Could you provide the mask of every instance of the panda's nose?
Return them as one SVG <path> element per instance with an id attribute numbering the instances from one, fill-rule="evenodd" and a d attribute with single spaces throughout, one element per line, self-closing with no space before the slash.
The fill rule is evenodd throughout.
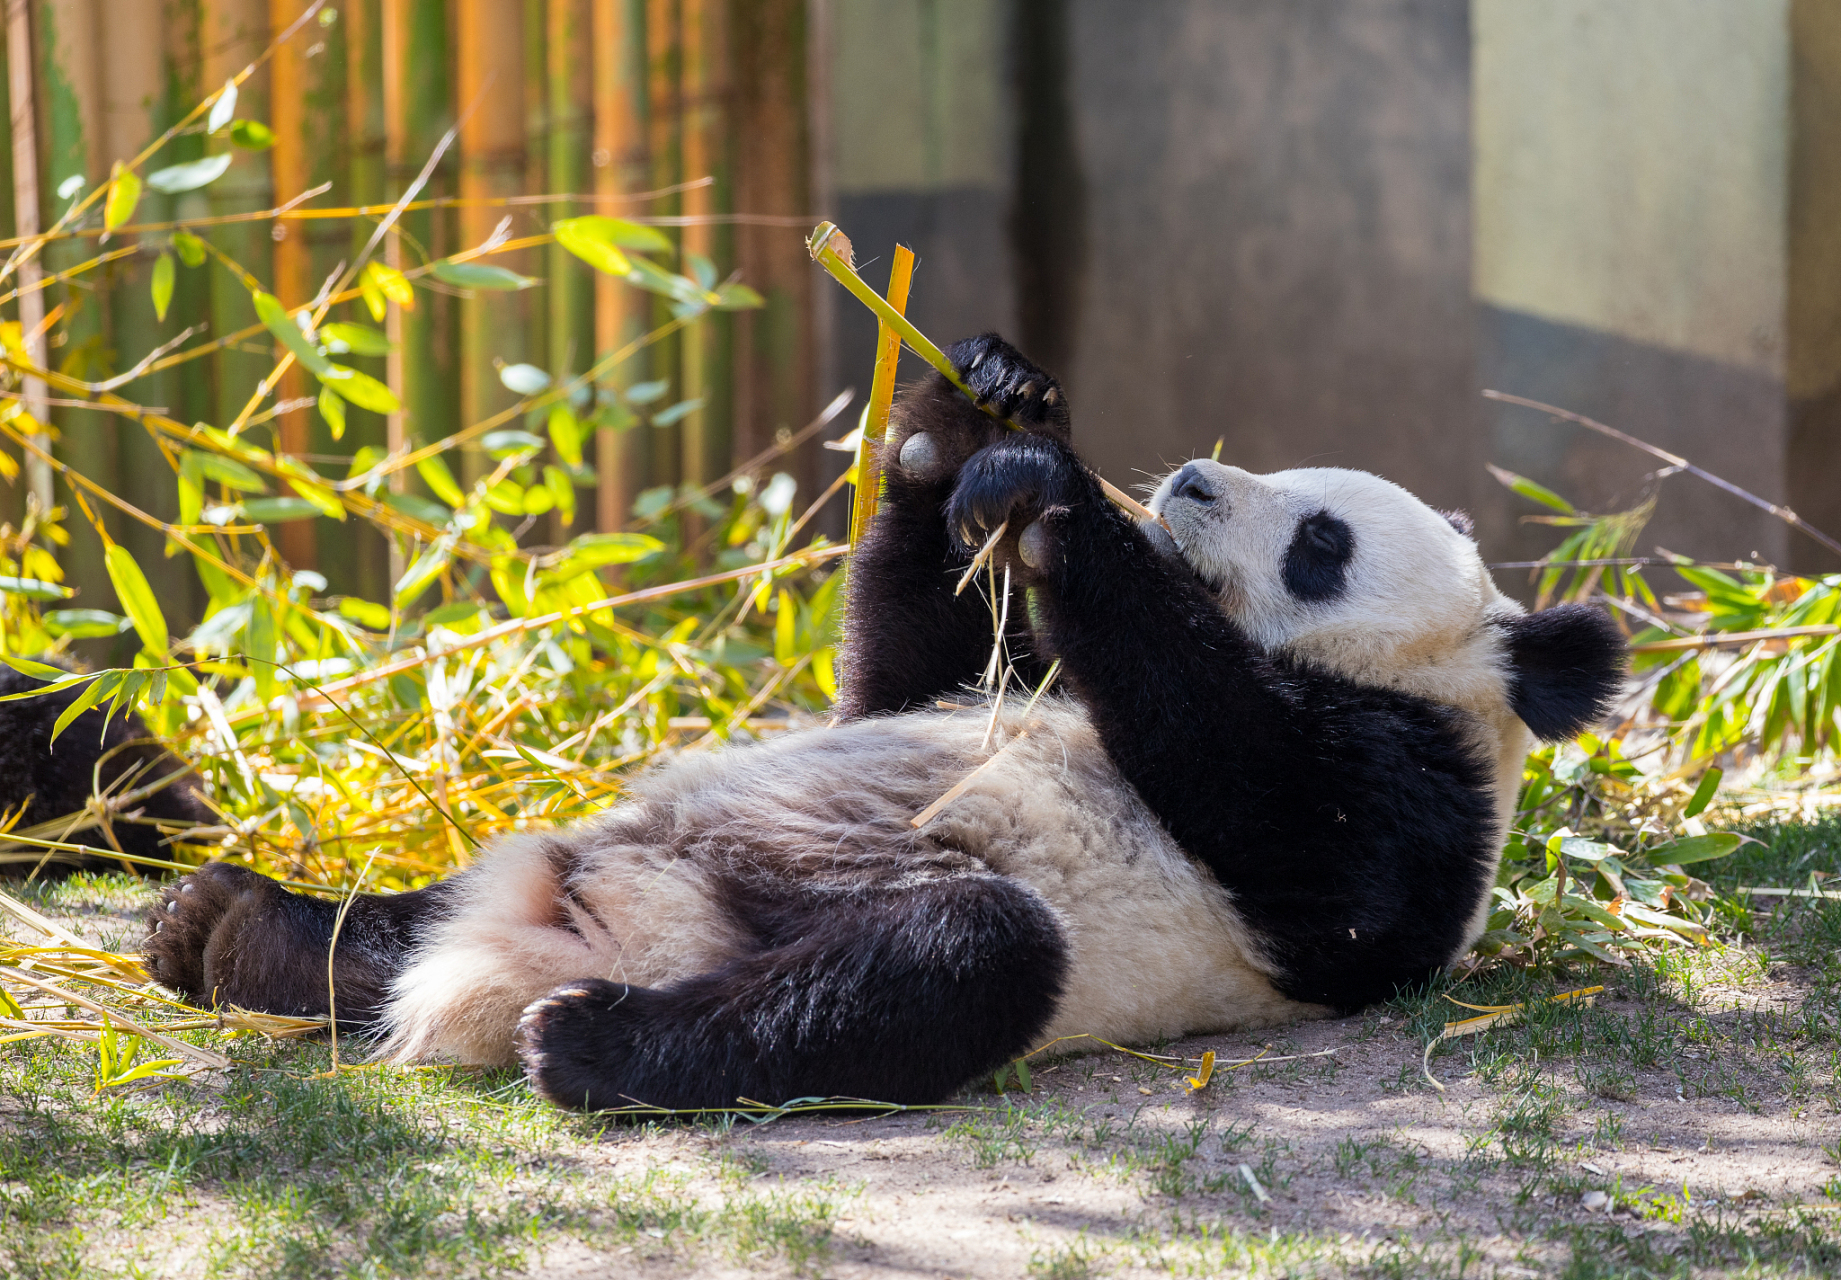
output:
<path id="1" fill-rule="evenodd" d="M 1216 490 L 1201 473 L 1194 463 L 1185 465 L 1177 474 L 1171 490 L 1172 497 L 1186 499 L 1201 505 L 1211 505 L 1219 498 Z"/>

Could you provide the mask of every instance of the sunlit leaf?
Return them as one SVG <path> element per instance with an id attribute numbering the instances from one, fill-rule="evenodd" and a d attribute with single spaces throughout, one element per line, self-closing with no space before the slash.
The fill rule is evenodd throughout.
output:
<path id="1" fill-rule="evenodd" d="M 568 403 L 559 401 L 550 407 L 547 418 L 547 432 L 558 458 L 571 467 L 583 465 L 581 427 Z"/>
<path id="2" fill-rule="evenodd" d="M 100 638 L 120 634 L 132 628 L 131 622 L 126 618 L 103 610 L 85 609 L 52 610 L 44 615 L 45 628 L 54 635 L 75 638 Z"/>
<path id="3" fill-rule="evenodd" d="M 267 150 L 275 145 L 276 137 L 271 128 L 261 122 L 240 119 L 232 122 L 230 126 L 230 139 L 234 145 L 245 150 L 256 151 Z"/>
<path id="4" fill-rule="evenodd" d="M 328 426 L 334 440 L 342 439 L 346 426 L 345 402 L 333 391 L 331 385 L 322 385 L 317 401 L 317 407 L 321 416 Z"/>
<path id="5" fill-rule="evenodd" d="M 1551 490 L 1528 478 L 1489 464 L 1487 469 L 1501 484 L 1520 495 L 1558 512 L 1568 515 L 1576 514 L 1576 510 L 1567 500 Z"/>
<path id="6" fill-rule="evenodd" d="M 242 516 L 250 522 L 267 525 L 317 517 L 323 513 L 319 505 L 303 498 L 283 496 L 279 497 L 247 500 L 240 504 Z"/>
<path id="7" fill-rule="evenodd" d="M 625 266 L 603 266 L 593 255 L 608 248 L 646 253 L 670 254 L 674 247 L 672 241 L 657 229 L 627 220 L 604 216 L 590 215 L 559 221 L 552 226 L 558 243 L 591 265 L 614 274 L 625 274 Z M 623 252 L 619 260 L 626 261 Z"/>
<path id="8" fill-rule="evenodd" d="M 391 621 L 391 612 L 386 606 L 356 597 L 346 597 L 337 604 L 339 614 L 374 632 L 388 632 Z"/>
<path id="9" fill-rule="evenodd" d="M 500 381 L 507 389 L 520 396 L 535 396 L 548 389 L 552 383 L 551 375 L 546 371 L 529 363 L 502 365 L 498 371 Z"/>
<path id="10" fill-rule="evenodd" d="M 396 414 L 402 410 L 401 403 L 387 385 L 373 377 L 360 371 L 339 365 L 329 365 L 327 372 L 321 375 L 322 381 L 334 387 L 340 397 L 360 407 L 382 415 Z"/>
<path id="11" fill-rule="evenodd" d="M 497 291 L 513 291 L 531 287 L 541 282 L 501 267 L 472 261 L 456 262 L 444 259 L 433 264 L 431 274 L 441 282 L 457 288 Z"/>
<path id="12" fill-rule="evenodd" d="M 126 548 L 111 541 L 105 549 L 105 567 L 123 608 L 148 651 L 157 655 L 166 654 L 170 640 L 166 621 L 155 596 L 142 570 Z"/>
<path id="13" fill-rule="evenodd" d="M 333 322 L 321 326 L 319 333 L 321 338 L 333 352 L 340 353 L 342 349 L 355 355 L 373 357 L 386 355 L 395 349 L 382 333 L 363 325 L 349 322 Z"/>
<path id="14" fill-rule="evenodd" d="M 173 256 L 164 252 L 157 257 L 151 274 L 150 292 L 157 319 L 164 321 L 174 293 L 176 270 Z"/>
<path id="15" fill-rule="evenodd" d="M 258 317 L 267 329 L 291 352 L 304 368 L 322 380 L 332 377 L 335 368 L 302 331 L 284 306 L 273 295 L 257 290 L 252 293 L 252 300 Z"/>
<path id="16" fill-rule="evenodd" d="M 414 310 L 415 298 L 412 284 L 403 273 L 381 262 L 373 261 L 366 265 L 363 278 L 377 289 L 388 300 L 396 303 L 407 310 Z M 381 321 L 383 315 L 374 313 L 374 318 Z"/>
<path id="17" fill-rule="evenodd" d="M 464 502 L 464 494 L 445 461 L 439 454 L 432 454 L 417 460 L 416 469 L 423 480 L 436 495 L 450 507 L 457 508 Z"/>
<path id="18" fill-rule="evenodd" d="M 146 185 L 155 191 L 167 194 L 176 194 L 201 188 L 213 182 L 226 171 L 232 161 L 232 153 L 227 152 L 193 161 L 165 167 L 147 175 Z"/>
<path id="19" fill-rule="evenodd" d="M 75 594 L 74 590 L 46 581 L 16 576 L 0 575 L 0 591 L 20 595 L 29 599 L 45 601 L 69 598 Z"/>
<path id="20" fill-rule="evenodd" d="M 1649 860 L 1659 865 L 1684 865 L 1722 858 L 1737 850 L 1744 842 L 1744 837 L 1735 833 L 1715 833 L 1702 836 L 1689 837 L 1651 848 L 1646 851 Z"/>
<path id="21" fill-rule="evenodd" d="M 233 79 L 226 82 L 223 88 L 213 104 L 206 121 L 206 134 L 215 134 L 226 126 L 233 119 L 238 99 L 238 88 Z"/>
<path id="22" fill-rule="evenodd" d="M 109 192 L 104 205 L 104 231 L 112 231 L 128 222 L 133 216 L 142 192 L 142 181 L 140 177 L 117 161 L 113 167 Z"/>
<path id="23" fill-rule="evenodd" d="M 744 284 L 733 282 L 719 285 L 715 290 L 718 300 L 714 305 L 721 310 L 757 309 L 765 306 L 765 300 L 757 291 Z"/>
<path id="24" fill-rule="evenodd" d="M 121 684 L 125 673 L 119 670 L 109 670 L 99 674 L 84 687 L 58 717 L 53 726 L 49 741 L 54 744 L 59 736 L 82 714 L 93 707 L 104 698 L 113 694 Z"/>

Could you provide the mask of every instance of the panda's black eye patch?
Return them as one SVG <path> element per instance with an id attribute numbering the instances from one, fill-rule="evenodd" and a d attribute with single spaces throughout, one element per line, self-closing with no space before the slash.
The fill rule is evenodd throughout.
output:
<path id="1" fill-rule="evenodd" d="M 1327 512 L 1318 512 L 1299 521 L 1285 557 L 1283 576 L 1286 587 L 1297 598 L 1307 601 L 1322 601 L 1336 597 L 1344 589 L 1344 570 L 1352 556 L 1354 548 L 1353 533 L 1345 522 Z"/>

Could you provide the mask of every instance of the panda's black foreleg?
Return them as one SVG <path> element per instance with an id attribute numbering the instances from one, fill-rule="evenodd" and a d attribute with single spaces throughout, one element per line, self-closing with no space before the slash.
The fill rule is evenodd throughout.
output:
<path id="1" fill-rule="evenodd" d="M 421 929 L 442 913 L 447 890 L 444 883 L 401 895 L 356 895 L 340 925 L 339 903 L 291 892 L 271 879 L 227 863 L 211 863 L 166 888 L 148 915 L 147 966 L 156 979 L 204 1006 L 234 1004 L 248 1009 L 298 1016 L 325 1016 L 331 1007 L 329 978 L 340 1024 L 357 1029 L 375 1020 Z M 337 950 L 330 976 L 327 965 L 337 924 Z"/>
<path id="2" fill-rule="evenodd" d="M 986 666 L 994 640 L 993 612 L 983 591 L 973 586 L 954 594 L 972 553 L 957 544 L 943 514 L 959 469 L 976 452 L 1011 430 L 977 407 L 938 373 L 931 373 L 899 400 L 879 454 L 885 486 L 876 516 L 851 557 L 838 712 L 845 719 L 923 708 L 975 681 Z M 980 399 L 1032 431 L 1065 441 L 1069 430 L 1067 403 L 1058 383 L 997 336 L 987 334 L 955 344 L 947 353 Z M 1029 653 L 1028 630 L 1019 601 L 1012 606 L 1008 640 L 1011 657 L 1025 681 L 1040 676 L 1040 666 Z"/>
<path id="3" fill-rule="evenodd" d="M 1067 944 L 1049 907 L 1020 883 L 989 875 L 970 875 L 918 885 L 847 894 L 810 894 L 792 908 L 781 905 L 774 931 L 791 937 L 705 974 L 654 989 L 589 978 L 562 986 L 527 1008 L 516 1039 L 520 1055 L 538 1092 L 562 1106 L 594 1110 L 642 1104 L 675 1109 L 728 1107 L 743 1099 L 775 1105 L 799 1097 L 846 1097 L 912 1104 L 941 1101 L 969 1080 L 1027 1049 L 1051 1018 L 1067 965 Z"/>

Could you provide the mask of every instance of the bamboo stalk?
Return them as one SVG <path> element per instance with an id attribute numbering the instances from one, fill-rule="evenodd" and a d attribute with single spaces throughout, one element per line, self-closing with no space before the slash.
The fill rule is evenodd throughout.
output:
<path id="1" fill-rule="evenodd" d="M 594 0 L 591 16 L 593 41 L 594 147 L 592 154 L 597 211 L 603 211 L 606 202 L 649 186 L 646 0 Z M 596 431 L 597 529 L 615 531 L 623 525 L 643 484 L 648 464 L 645 435 L 637 431 L 601 427 Z M 597 350 L 606 351 L 629 343 L 646 330 L 645 318 L 649 305 L 643 295 L 610 275 L 595 273 L 595 331 Z M 637 361 L 615 377 L 619 385 L 628 385 L 646 374 Z"/>
<path id="2" fill-rule="evenodd" d="M 544 188 L 550 191 L 577 192 L 590 180 L 593 135 L 593 53 L 591 0 L 547 0 L 545 43 L 547 129 Z M 547 250 L 548 367 L 559 383 L 594 361 L 594 274 L 562 247 L 553 243 Z M 551 542 L 562 542 L 568 535 L 560 510 L 551 517 Z M 560 200 L 548 208 L 553 220 L 576 214 L 573 201 Z"/>
<path id="3" fill-rule="evenodd" d="M 464 197 L 496 197 L 514 194 L 522 188 L 526 156 L 522 0 L 458 0 L 456 4 L 456 101 L 463 115 L 459 138 L 460 194 Z M 518 363 L 526 360 L 524 337 L 526 304 L 523 293 L 497 294 L 482 292 L 460 301 L 460 411 L 463 422 L 482 419 L 514 399 L 496 377 L 495 362 Z M 488 239 L 500 218 L 490 209 L 467 207 L 459 212 L 459 232 L 462 245 L 470 248 Z M 491 469 L 485 455 L 475 447 L 461 452 L 461 479 L 469 485 Z"/>
<path id="4" fill-rule="evenodd" d="M 38 235 L 40 225 L 37 129 L 34 97 L 33 48 L 27 0 L 7 0 L 7 45 L 14 194 L 15 234 L 24 239 Z M 21 265 L 19 318 L 26 340 L 25 353 L 36 365 L 46 364 L 46 336 L 44 332 L 44 297 L 35 289 L 42 274 L 42 264 L 36 258 Z M 34 457 L 25 463 L 28 490 L 43 511 L 54 505 L 51 468 Z M 49 424 L 45 381 L 28 377 L 23 384 L 26 411 L 41 425 Z M 42 431 L 33 438 L 48 450 L 50 440 Z"/>
<path id="5" fill-rule="evenodd" d="M 281 45 L 270 62 L 272 119 L 276 140 L 270 156 L 275 200 L 285 204 L 313 185 L 313 165 L 309 150 L 309 71 L 304 40 L 298 36 Z M 312 257 L 303 229 L 276 223 L 273 254 L 274 292 L 287 306 L 297 306 L 313 296 Z M 290 521 L 273 532 L 285 561 L 292 567 L 314 569 L 318 563 L 314 521 Z M 309 411 L 299 407 L 281 414 L 277 420 L 278 451 L 297 456 L 311 451 Z M 282 402 L 295 402 L 317 394 L 311 377 L 296 362 L 282 377 L 277 391 Z M 286 30 L 302 13 L 308 0 L 269 0 L 269 19 L 272 30 Z"/>
<path id="6" fill-rule="evenodd" d="M 719 5 L 713 0 L 679 0 L 681 13 L 682 79 L 681 110 L 682 178 L 687 181 L 716 174 L 722 166 L 720 135 L 722 131 Z M 718 408 L 725 316 L 708 313 L 684 332 L 682 340 L 682 399 L 703 401 L 703 405 L 682 419 L 680 481 L 698 488 L 728 466 L 728 420 Z M 692 254 L 713 262 L 717 258 L 716 229 L 709 221 L 692 221 L 683 228 L 681 246 L 687 266 Z M 718 209 L 720 181 L 686 190 L 683 197 L 683 213 L 689 219 L 707 219 Z"/>
<path id="7" fill-rule="evenodd" d="M 852 261 L 850 241 L 834 224 L 825 221 L 815 229 L 808 243 L 812 258 L 870 308 L 879 320 L 897 332 L 908 346 L 946 377 L 950 383 L 977 404 L 976 398 L 942 351 L 857 275 Z M 1160 518 L 1105 479 L 1096 477 L 1107 496 L 1116 504 L 1141 520 L 1161 523 Z M 1000 418 L 1011 428 L 1021 430 L 1016 424 Z M 992 411 L 980 404 L 987 414 Z"/>
<path id="8" fill-rule="evenodd" d="M 869 525 L 878 506 L 881 475 L 881 449 L 889 419 L 902 342 L 901 335 L 880 319 L 878 323 L 878 353 L 864 428 L 858 451 L 858 479 L 850 526 L 850 541 L 857 542 Z M 916 258 L 911 249 L 898 244 L 893 255 L 887 297 L 890 307 L 904 316 Z"/>

